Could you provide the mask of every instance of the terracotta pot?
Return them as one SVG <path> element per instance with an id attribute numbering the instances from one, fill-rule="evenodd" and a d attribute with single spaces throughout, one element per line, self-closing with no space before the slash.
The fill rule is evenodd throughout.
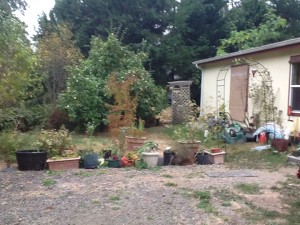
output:
<path id="1" fill-rule="evenodd" d="M 221 148 L 211 148 L 211 153 L 220 153 L 221 152 Z"/>
<path id="2" fill-rule="evenodd" d="M 141 147 L 144 143 L 146 139 L 147 138 L 143 137 L 139 138 L 126 136 L 125 138 L 127 146 L 127 150 L 129 151 L 133 151 L 137 148 Z"/>
<path id="3" fill-rule="evenodd" d="M 76 157 L 78 158 L 70 158 L 54 160 L 48 159 L 47 161 L 49 168 L 49 170 L 54 170 L 54 171 L 58 170 L 62 170 L 75 169 L 79 168 L 79 165 L 80 157 Z"/>
<path id="4" fill-rule="evenodd" d="M 188 142 L 179 141 L 178 143 L 180 147 L 180 149 L 183 149 L 186 154 L 185 155 L 183 159 L 182 159 L 185 163 L 185 165 L 190 165 L 194 164 L 195 158 L 195 156 L 199 150 L 200 144 L 202 142 L 198 141 Z"/>

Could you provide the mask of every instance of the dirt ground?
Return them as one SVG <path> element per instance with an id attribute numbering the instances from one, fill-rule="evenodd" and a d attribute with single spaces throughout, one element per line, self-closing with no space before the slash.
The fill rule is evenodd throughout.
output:
<path id="1" fill-rule="evenodd" d="M 232 170 L 225 164 L 219 165 L 164 166 L 152 169 L 138 170 L 132 167 L 116 169 L 112 168 L 102 168 L 91 170 L 80 169 L 56 172 L 46 171 L 18 171 L 15 164 L 11 172 L 0 172 L 0 225 L 22 225 L 65 224 L 74 225 L 78 224 L 95 225 L 107 224 L 116 225 L 128 224 L 133 225 L 161 224 L 166 225 L 182 224 L 187 225 L 209 225 L 228 224 L 232 225 L 255 224 L 285 224 L 285 220 L 275 217 L 269 216 L 260 220 L 261 214 L 272 215 L 276 212 L 282 214 L 288 213 L 288 206 L 283 203 L 277 188 L 290 177 L 295 176 L 296 167 L 281 168 L 275 171 L 246 169 L 236 169 Z M 151 132 L 147 134 L 148 140 L 155 140 L 159 145 L 161 157 L 166 146 L 173 146 L 174 142 L 166 136 Z M 247 195 L 236 187 L 242 185 L 258 187 L 258 191 Z M 162 116 L 161 121 L 168 123 L 170 118 Z M 0 170 L 4 168 L 4 164 L 0 162 Z"/>
<path id="2" fill-rule="evenodd" d="M 139 170 L 132 168 L 103 168 L 91 170 L 79 169 L 59 172 L 39 171 L 32 171 L 24 172 L 16 170 L 16 166 L 12 172 L 0 172 L 0 224 L 10 225 L 17 224 L 23 225 L 46 224 L 111 224 L 115 225 L 128 224 L 138 225 L 143 224 L 209 224 L 213 225 L 220 224 L 268 224 L 280 224 L 285 221 L 270 218 L 263 223 L 250 218 L 257 213 L 252 208 L 273 212 L 285 213 L 288 208 L 282 202 L 279 194 L 273 189 L 290 176 L 295 176 L 295 167 L 282 168 L 272 172 L 265 170 L 231 170 L 225 165 L 166 166 L 153 169 Z M 148 139 L 156 140 L 159 144 L 161 155 L 166 146 L 172 145 L 172 140 L 160 135 L 148 134 Z M 260 192 L 253 194 L 244 194 L 235 187 L 239 184 L 257 184 Z M 209 193 L 209 197 L 203 200 L 196 193 Z"/>

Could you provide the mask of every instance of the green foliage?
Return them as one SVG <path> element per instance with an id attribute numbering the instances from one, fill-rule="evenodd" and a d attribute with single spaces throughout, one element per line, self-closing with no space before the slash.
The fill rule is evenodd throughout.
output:
<path id="1" fill-rule="evenodd" d="M 260 188 L 258 184 L 254 183 L 249 184 L 247 183 L 240 183 L 235 186 L 235 188 L 236 188 L 242 192 L 242 193 L 247 194 L 259 194 Z"/>
<path id="2" fill-rule="evenodd" d="M 39 104 L 33 105 L 29 104 L 29 105 L 23 102 L 21 102 L 18 107 L 12 107 L 1 109 L 0 110 L 0 130 L 10 129 L 14 129 L 15 128 L 22 131 L 26 131 L 35 127 L 44 125 L 47 119 L 50 110 L 48 106 L 46 105 L 37 105 Z"/>
<path id="3" fill-rule="evenodd" d="M 157 152 L 158 150 L 158 144 L 156 142 L 152 141 L 148 141 L 146 142 L 139 148 L 138 149 L 138 154 L 140 155 L 144 152 Z"/>
<path id="4" fill-rule="evenodd" d="M 165 183 L 165 186 L 172 187 L 176 187 L 178 185 L 176 183 L 172 182 L 169 182 Z"/>
<path id="5" fill-rule="evenodd" d="M 96 37 L 92 39 L 91 50 L 88 59 L 82 62 L 81 65 L 72 69 L 72 76 L 69 77 L 67 84 L 67 90 L 60 97 L 60 106 L 68 112 L 71 119 L 84 122 L 91 121 L 96 124 L 103 123 L 107 123 L 107 111 L 106 104 L 111 104 L 111 99 L 109 95 L 107 83 L 109 75 L 114 74 L 116 75 L 117 80 L 123 80 L 129 76 L 134 75 L 137 79 L 132 88 L 132 94 L 136 96 L 139 100 L 137 113 L 142 119 L 152 117 L 161 111 L 166 105 L 166 95 L 165 91 L 155 85 L 149 73 L 143 68 L 143 61 L 146 56 L 143 52 L 137 53 L 129 51 L 127 47 L 122 46 L 120 42 L 115 35 L 111 34 L 106 41 Z"/>
<path id="6" fill-rule="evenodd" d="M 51 157 L 58 156 L 63 156 L 63 151 L 70 147 L 71 143 L 71 135 L 70 137 L 69 132 L 63 125 L 58 131 L 54 130 L 41 130 L 37 137 L 36 144 L 39 148 L 41 150 L 47 150 Z"/>
<path id="7" fill-rule="evenodd" d="M 135 168 L 139 170 L 144 169 L 148 169 L 148 167 L 147 163 L 146 163 L 141 160 L 137 160 L 136 162 L 135 160 Z"/>
<path id="8" fill-rule="evenodd" d="M 49 187 L 54 186 L 56 184 L 56 180 L 49 178 L 45 179 L 43 179 L 42 182 L 43 185 Z"/>
<path id="9" fill-rule="evenodd" d="M 217 53 L 218 55 L 222 55 L 227 52 L 231 52 L 240 50 L 244 50 L 252 47 L 256 47 L 262 45 L 274 42 L 280 40 L 282 32 L 286 25 L 286 20 L 275 14 L 274 10 L 269 9 L 264 16 L 264 20 L 256 27 L 238 31 L 239 30 L 235 30 L 231 31 L 231 36 L 227 39 L 223 39 Z"/>
<path id="10" fill-rule="evenodd" d="M 45 101 L 50 103 L 54 103 L 57 99 L 58 94 L 63 91 L 66 87 L 66 80 L 70 75 L 69 68 L 73 66 L 78 65 L 82 57 L 80 50 L 76 48 L 73 40 L 72 39 L 73 34 L 68 26 L 64 24 L 56 26 L 56 30 L 46 34 L 42 37 L 38 39 L 37 50 L 37 54 L 39 61 L 39 69 L 40 73 L 44 75 L 44 82 L 45 90 L 44 95 Z"/>
<path id="11" fill-rule="evenodd" d="M 39 92 L 41 88 L 39 75 L 38 77 L 35 72 L 37 60 L 30 46 L 30 44 L 25 35 L 25 25 L 12 15 L 7 15 L 0 9 L 0 47 L 1 51 L 0 60 L 0 108 L 8 108 L 16 105 L 19 101 L 32 98 Z"/>
<path id="12" fill-rule="evenodd" d="M 16 151 L 19 145 L 18 141 L 17 140 L 18 134 L 16 133 L 5 131 L 0 133 L 0 160 L 5 160 L 3 161 L 7 164 L 8 168 L 10 164 L 16 161 Z"/>

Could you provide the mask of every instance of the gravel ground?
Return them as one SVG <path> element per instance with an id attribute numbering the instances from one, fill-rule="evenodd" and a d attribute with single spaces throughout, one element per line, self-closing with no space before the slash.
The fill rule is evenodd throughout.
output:
<path id="1" fill-rule="evenodd" d="M 115 225 L 128 224 L 136 225 L 149 224 L 249 224 L 243 215 L 248 209 L 244 201 L 231 199 L 230 206 L 223 205 L 221 197 L 217 193 L 228 191 L 236 194 L 235 185 L 239 183 L 258 183 L 261 188 L 260 194 L 254 196 L 258 206 L 271 210 L 284 210 L 277 193 L 273 193 L 270 188 L 280 181 L 284 180 L 287 175 L 294 175 L 295 169 L 286 168 L 276 172 L 247 170 L 256 177 L 208 177 L 207 172 L 225 172 L 230 170 L 224 165 L 193 165 L 189 166 L 171 166 L 148 170 L 137 170 L 133 168 L 123 168 L 119 169 L 109 168 L 103 168 L 92 170 L 79 169 L 52 173 L 48 171 L 34 171 L 22 172 L 17 170 L 10 172 L 0 172 L 0 225 L 18 224 L 22 225 L 49 224 L 84 224 L 88 225 L 111 224 Z M 194 191 L 208 191 L 212 194 L 210 201 L 213 208 L 212 212 L 208 212 L 204 209 L 196 207 L 200 200 L 192 196 Z M 253 196 L 239 195 L 250 201 Z"/>

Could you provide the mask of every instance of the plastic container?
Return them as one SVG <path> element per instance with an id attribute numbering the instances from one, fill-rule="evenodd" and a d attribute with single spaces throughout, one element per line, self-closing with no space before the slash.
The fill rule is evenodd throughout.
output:
<path id="1" fill-rule="evenodd" d="M 169 150 L 165 150 L 163 153 L 163 165 L 166 166 L 171 165 L 172 161 L 171 163 L 172 160 L 171 160 L 173 156 L 174 158 L 175 154 L 173 151 Z"/>
<path id="2" fill-rule="evenodd" d="M 204 165 L 211 164 L 209 156 L 209 154 L 205 152 L 203 153 L 197 153 L 196 157 L 196 161 L 198 165 Z"/>
<path id="3" fill-rule="evenodd" d="M 35 171 L 43 170 L 45 168 L 47 157 L 47 153 L 46 151 L 30 150 L 22 150 L 16 152 L 16 157 L 18 165 L 18 169 L 22 171 L 34 170 Z"/>
<path id="4" fill-rule="evenodd" d="M 272 142 L 271 146 L 275 148 L 277 150 L 281 152 L 283 152 L 287 151 L 289 143 L 289 140 L 283 139 L 273 139 Z"/>

